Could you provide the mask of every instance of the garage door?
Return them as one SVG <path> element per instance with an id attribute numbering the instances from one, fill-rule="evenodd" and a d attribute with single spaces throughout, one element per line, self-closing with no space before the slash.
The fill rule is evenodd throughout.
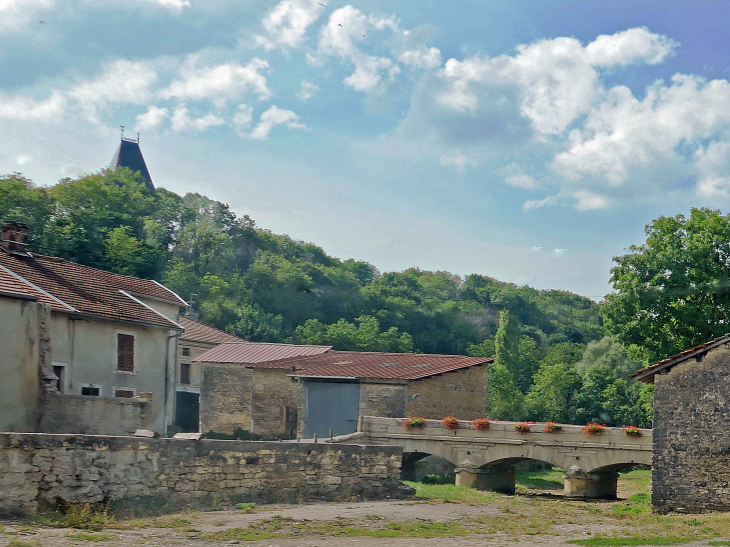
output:
<path id="1" fill-rule="evenodd" d="M 306 381 L 306 437 L 311 438 L 315 433 L 321 438 L 329 436 L 330 428 L 335 436 L 355 432 L 357 427 L 359 395 L 359 385 L 355 383 Z"/>

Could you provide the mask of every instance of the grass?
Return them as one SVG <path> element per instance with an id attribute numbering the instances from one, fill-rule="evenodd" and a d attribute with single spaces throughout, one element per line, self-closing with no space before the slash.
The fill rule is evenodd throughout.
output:
<path id="1" fill-rule="evenodd" d="M 695 538 L 661 537 L 634 537 L 612 538 L 595 538 L 584 540 L 578 540 L 568 541 L 568 543 L 591 547 L 596 546 L 637 546 L 660 545 L 664 546 L 681 544 L 695 541 Z"/>
<path id="2" fill-rule="evenodd" d="M 244 513 L 253 513 L 256 506 L 256 504 L 254 503 L 239 503 L 236 505 L 236 509 Z"/>
<path id="3" fill-rule="evenodd" d="M 40 542 L 36 541 L 29 541 L 21 540 L 17 538 L 12 538 L 7 542 L 7 547 L 40 547 Z"/>
<path id="4" fill-rule="evenodd" d="M 716 547 L 717 546 L 728 546 L 730 545 L 730 541 L 726 540 L 722 540 L 718 541 L 711 541 L 707 544 L 710 546 Z"/>
<path id="5" fill-rule="evenodd" d="M 558 468 L 553 468 L 548 470 L 530 471 L 518 471 L 516 475 L 516 484 L 519 491 L 524 489 L 539 490 L 563 490 L 564 481 L 563 477 L 564 471 Z"/>
<path id="6" fill-rule="evenodd" d="M 419 499 L 463 503 L 491 503 L 495 501 L 496 497 L 495 493 L 481 491 L 468 487 L 449 484 L 425 484 L 417 482 L 403 481 L 408 485 L 416 489 L 415 497 Z"/>
<path id="7" fill-rule="evenodd" d="M 78 541 L 88 541 L 92 542 L 103 541 L 107 541 L 117 539 L 115 535 L 99 533 L 79 532 L 78 533 L 70 534 L 67 537 L 70 539 Z"/>
<path id="8" fill-rule="evenodd" d="M 75 528 L 84 530 L 99 531 L 104 529 L 108 523 L 109 519 L 106 506 L 100 506 L 93 504 L 86 504 L 82 505 L 73 505 L 68 507 L 65 512 L 59 511 L 50 511 L 39 514 L 32 517 L 31 522 L 38 525 L 65 528 Z"/>

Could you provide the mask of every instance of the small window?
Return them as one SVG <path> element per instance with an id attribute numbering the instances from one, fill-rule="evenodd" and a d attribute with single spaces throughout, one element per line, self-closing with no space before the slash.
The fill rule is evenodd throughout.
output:
<path id="1" fill-rule="evenodd" d="M 65 384 L 65 366 L 54 365 L 53 366 L 53 371 L 57 378 L 56 383 L 56 389 L 58 393 L 63 393 Z"/>
<path id="2" fill-rule="evenodd" d="M 183 347 L 182 350 L 182 356 L 187 357 L 189 357 L 191 354 L 191 349 L 188 347 Z"/>
<path id="3" fill-rule="evenodd" d="M 133 335 L 117 333 L 117 370 L 124 372 L 134 372 L 134 344 L 135 340 Z"/>
<path id="4" fill-rule="evenodd" d="M 115 389 L 114 396 L 120 398 L 132 398 L 136 395 L 135 394 L 133 390 L 119 389 Z"/>
<path id="5" fill-rule="evenodd" d="M 191 365 L 188 363 L 181 363 L 180 368 L 180 383 L 184 385 L 191 385 Z"/>
<path id="6" fill-rule="evenodd" d="M 85 386 L 81 386 L 81 395 L 90 396 L 100 396 L 101 391 L 100 386 L 92 385 Z"/>

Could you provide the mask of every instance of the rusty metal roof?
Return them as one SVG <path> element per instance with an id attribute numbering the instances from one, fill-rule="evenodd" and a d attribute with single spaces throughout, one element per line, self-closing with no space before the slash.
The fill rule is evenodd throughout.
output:
<path id="1" fill-rule="evenodd" d="M 256 364 L 256 368 L 295 368 L 294 377 L 315 377 L 375 379 L 414 380 L 467 368 L 491 363 L 494 359 L 485 357 L 472 357 L 459 355 L 419 354 L 334 351 L 329 351 L 319 355 L 293 358 L 274 362 Z"/>
<path id="2" fill-rule="evenodd" d="M 628 376 L 644 383 L 653 384 L 655 375 L 693 357 L 700 359 L 705 354 L 712 349 L 724 343 L 730 342 L 730 333 L 685 351 L 684 351 L 660 361 L 655 364 L 638 371 Z"/>
<path id="3" fill-rule="evenodd" d="M 179 323 L 185 328 L 185 332 L 181 335 L 180 340 L 185 341 L 200 342 L 214 344 L 220 344 L 226 342 L 231 342 L 235 343 L 246 342 L 246 340 L 193 320 L 184 316 L 180 316 Z"/>
<path id="4" fill-rule="evenodd" d="M 321 354 L 330 350 L 331 346 L 298 345 L 273 343 L 239 342 L 237 343 L 223 343 L 199 355 L 194 361 L 199 362 L 224 363 L 251 364 L 280 360 L 295 357 Z"/>

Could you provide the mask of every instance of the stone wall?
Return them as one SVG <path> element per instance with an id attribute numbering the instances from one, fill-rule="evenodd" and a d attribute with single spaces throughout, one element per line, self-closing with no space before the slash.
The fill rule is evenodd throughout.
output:
<path id="1" fill-rule="evenodd" d="M 419 416 L 431 419 L 438 419 L 451 415 L 463 420 L 468 420 L 486 416 L 487 394 L 487 365 L 481 365 L 446 373 L 442 375 L 430 377 L 420 380 L 413 380 L 408 383 L 405 416 Z"/>
<path id="2" fill-rule="evenodd" d="M 652 505 L 655 511 L 663 513 L 672 511 L 697 512 L 716 510 L 730 510 L 730 438 L 727 434 L 727 425 L 730 421 L 730 349 L 722 346 L 712 350 L 699 363 L 693 358 L 672 368 L 668 373 L 655 375 L 655 387 L 652 477 Z"/>
<path id="3" fill-rule="evenodd" d="M 300 383 L 287 376 L 288 370 L 253 368 L 254 376 L 253 409 L 253 433 L 268 438 L 296 438 L 298 423 L 304 421 L 297 418 L 304 415 L 298 412 L 298 394 L 300 390 Z M 287 411 L 290 419 L 287 423 Z"/>
<path id="4" fill-rule="evenodd" d="M 237 364 L 204 364 L 202 368 L 202 378 L 200 394 L 200 420 L 201 432 L 206 433 L 212 431 L 231 434 L 237 427 L 251 432 L 253 426 L 252 419 L 253 371 Z"/>
<path id="5" fill-rule="evenodd" d="M 147 439 L 126 437 L 1 433 L 0 438 L 0 514 L 17 513 L 24 514 L 58 503 L 85 503 L 120 500 L 125 502 L 157 500 L 171 506 L 216 504 L 222 506 L 243 502 L 286 502 L 356 496 L 373 499 L 410 496 L 413 490 L 399 482 L 402 449 L 390 446 L 365 447 L 352 445 L 208 440 Z"/>
<path id="6" fill-rule="evenodd" d="M 131 435 L 138 429 L 150 429 L 153 402 L 138 398 L 115 398 L 67 395 L 48 393 L 41 398 L 39 406 L 39 430 L 48 433 L 70 433 L 90 435 Z"/>
<path id="7" fill-rule="evenodd" d="M 401 417 L 405 415 L 406 403 L 406 386 L 404 381 L 398 383 L 384 381 L 381 383 L 361 383 L 359 391 L 359 416 Z"/>

